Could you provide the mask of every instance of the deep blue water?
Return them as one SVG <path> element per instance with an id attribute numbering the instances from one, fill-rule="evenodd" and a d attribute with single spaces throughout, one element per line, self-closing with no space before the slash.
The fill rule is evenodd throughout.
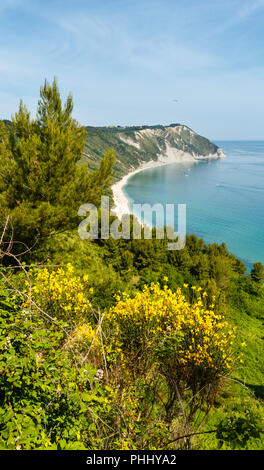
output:
<path id="1" fill-rule="evenodd" d="M 131 203 L 162 203 L 187 204 L 187 233 L 193 233 L 202 238 L 208 243 L 226 243 L 230 251 L 244 261 L 249 269 L 255 261 L 264 261 L 264 141 L 215 141 L 222 149 L 228 158 L 218 160 L 178 163 L 145 170 L 131 177 L 125 187 L 125 192 L 129 198 Z M 175 221 L 175 228 L 177 231 L 177 221 Z M 175 213 L 177 218 L 177 209 Z"/>

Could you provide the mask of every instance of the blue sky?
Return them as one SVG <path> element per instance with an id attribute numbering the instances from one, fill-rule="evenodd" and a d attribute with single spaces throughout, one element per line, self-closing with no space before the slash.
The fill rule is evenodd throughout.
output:
<path id="1" fill-rule="evenodd" d="M 74 116 L 84 125 L 117 125 L 185 123 L 198 132 L 212 139 L 264 139 L 264 0 L 55 0 L 0 0 L 0 118 L 8 118 L 16 112 L 20 97 L 34 114 L 39 94 L 39 89 L 45 78 L 52 80 L 56 75 L 64 99 L 70 90 L 74 98 Z"/>

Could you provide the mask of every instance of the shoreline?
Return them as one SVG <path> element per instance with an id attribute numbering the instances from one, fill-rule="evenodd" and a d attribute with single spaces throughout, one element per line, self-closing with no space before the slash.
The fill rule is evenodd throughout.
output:
<path id="1" fill-rule="evenodd" d="M 113 184 L 111 188 L 113 194 L 114 206 L 111 211 L 120 219 L 126 214 L 133 214 L 130 201 L 126 195 L 123 190 L 124 187 L 132 176 L 138 173 L 147 169 L 154 168 L 166 165 L 177 163 L 190 162 L 194 162 L 202 160 L 219 159 L 226 157 L 222 151 L 204 157 L 202 156 L 195 156 L 185 152 L 181 151 L 175 151 L 174 149 L 173 155 L 166 157 L 161 157 L 156 161 L 152 160 L 148 162 L 145 162 L 135 169 L 131 171 L 127 174 L 119 181 Z"/>
<path id="2" fill-rule="evenodd" d="M 119 219 L 126 214 L 132 214 L 132 212 L 129 199 L 126 195 L 123 190 L 124 187 L 132 176 L 144 170 L 161 166 L 168 164 L 169 163 L 164 163 L 156 161 L 150 161 L 141 165 L 136 169 L 131 171 L 126 175 L 119 181 L 111 186 L 111 189 L 113 193 L 114 206 L 112 210 Z"/>

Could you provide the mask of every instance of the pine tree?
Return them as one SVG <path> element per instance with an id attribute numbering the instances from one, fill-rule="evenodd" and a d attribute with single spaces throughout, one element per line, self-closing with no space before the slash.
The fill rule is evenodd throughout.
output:
<path id="1" fill-rule="evenodd" d="M 254 263 L 254 264 L 250 274 L 252 280 L 260 284 L 262 284 L 264 280 L 264 267 L 262 263 L 260 262 L 258 262 Z"/>
<path id="2" fill-rule="evenodd" d="M 80 205 L 88 202 L 99 205 L 101 196 L 109 185 L 114 159 L 114 151 L 109 151 L 102 160 L 99 170 L 95 172 L 89 172 L 87 164 L 82 162 L 85 134 L 85 129 L 72 118 L 73 102 L 71 94 L 67 99 L 63 107 L 56 79 L 51 86 L 46 80 L 40 91 L 40 98 L 38 104 L 36 118 L 32 119 L 25 105 L 21 102 L 18 111 L 12 119 L 12 125 L 8 128 L 0 122 L 0 222 L 4 223 L 5 217 L 9 215 L 14 229 L 15 239 L 30 246 L 55 230 L 63 230 L 75 227 L 80 223 L 77 213 Z"/>

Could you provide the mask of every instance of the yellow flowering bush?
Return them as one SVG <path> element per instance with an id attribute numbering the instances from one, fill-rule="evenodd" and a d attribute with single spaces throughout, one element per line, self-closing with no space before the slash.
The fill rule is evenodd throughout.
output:
<path id="1" fill-rule="evenodd" d="M 198 368 L 215 370 L 223 372 L 231 368 L 234 363 L 232 347 L 235 336 L 235 329 L 230 327 L 221 315 L 217 315 L 213 309 L 213 305 L 209 308 L 205 307 L 203 299 L 207 294 L 201 292 L 201 288 L 192 287 L 196 294 L 196 301 L 192 304 L 187 301 L 180 288 L 173 292 L 165 285 L 162 289 L 158 283 L 153 283 L 149 286 L 145 286 L 143 292 L 139 292 L 132 298 L 125 293 L 117 297 L 117 304 L 107 313 L 107 320 L 111 325 L 113 334 L 116 340 L 116 344 L 123 356 L 124 361 L 133 365 L 138 361 L 148 363 L 154 351 L 166 350 L 182 368 L 192 365 Z"/>
<path id="2" fill-rule="evenodd" d="M 48 312 L 51 316 L 69 322 L 77 323 L 83 319 L 91 316 L 91 305 L 85 295 L 85 282 L 89 279 L 86 274 L 83 279 L 75 274 L 73 266 L 69 263 L 66 267 L 51 271 L 47 268 L 34 272 L 30 272 L 32 283 L 30 295 L 33 301 L 46 312 Z"/>

